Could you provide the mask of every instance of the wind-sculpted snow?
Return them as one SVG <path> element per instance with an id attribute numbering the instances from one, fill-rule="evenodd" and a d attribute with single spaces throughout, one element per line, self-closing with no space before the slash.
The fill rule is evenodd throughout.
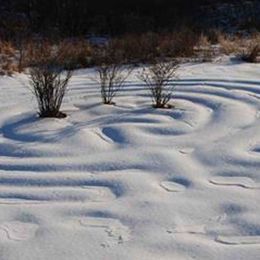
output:
<path id="1" fill-rule="evenodd" d="M 179 79 L 171 83 L 176 85 L 172 101 L 173 109 L 153 110 L 147 89 L 136 78 L 137 68 L 117 98 L 115 107 L 100 104 L 98 85 L 89 81 L 89 76 L 93 76 L 93 70 L 76 71 L 70 84 L 70 88 L 62 108 L 69 116 L 65 119 L 37 119 L 36 106 L 30 92 L 25 87 L 27 79 L 25 75 L 0 79 L 0 260 L 74 259 L 79 260 L 114 259 L 162 260 L 175 259 L 259 259 L 260 250 L 260 66 L 252 64 L 236 64 L 228 61 L 214 64 L 184 64 L 178 71 Z"/>

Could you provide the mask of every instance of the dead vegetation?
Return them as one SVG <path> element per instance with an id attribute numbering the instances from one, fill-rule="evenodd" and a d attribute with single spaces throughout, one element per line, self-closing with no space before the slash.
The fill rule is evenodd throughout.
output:
<path id="1" fill-rule="evenodd" d="M 203 33 L 198 33 L 186 28 L 184 28 L 177 32 L 157 33 L 152 32 L 140 34 L 128 34 L 117 38 L 109 39 L 105 45 L 120 54 L 120 63 L 128 64 L 153 63 L 153 61 L 161 57 L 167 58 L 168 60 L 175 59 L 204 62 L 210 62 L 216 57 L 223 54 L 235 56 L 247 62 L 259 62 L 259 52 L 260 38 L 259 33 L 244 36 L 238 35 L 230 35 L 214 30 Z M 11 75 L 15 72 L 22 72 L 24 69 L 32 66 L 44 57 L 41 56 L 55 52 L 57 55 L 56 64 L 68 70 L 88 67 L 98 65 L 98 61 L 96 55 L 97 50 L 105 46 L 94 45 L 86 39 L 66 39 L 57 41 L 53 41 L 46 39 L 35 39 L 29 38 L 13 42 L 0 41 L 0 73 L 3 74 Z"/>
<path id="2" fill-rule="evenodd" d="M 160 58 L 153 64 L 148 67 L 144 67 L 139 77 L 140 80 L 143 81 L 150 91 L 151 96 L 153 103 L 153 108 L 170 108 L 172 107 L 169 103 L 172 97 L 172 94 L 174 89 L 174 85 L 171 81 L 176 77 L 176 71 L 178 67 L 178 61 L 166 62 Z"/>
<path id="3" fill-rule="evenodd" d="M 223 53 L 227 54 L 228 55 L 232 55 L 232 54 L 238 57 L 247 62 L 252 62 L 254 63 L 259 62 L 260 42 L 260 35 L 259 33 L 244 37 L 240 36 L 229 36 L 224 34 L 220 34 L 219 37 L 219 43 L 222 49 Z"/>
<path id="4" fill-rule="evenodd" d="M 66 114 L 60 111 L 63 99 L 66 92 L 69 81 L 72 75 L 72 70 L 64 70 L 65 68 L 59 64 L 59 53 L 54 51 L 46 45 L 41 45 L 34 54 L 37 58 L 32 65 L 29 70 L 29 81 L 30 87 L 36 99 L 39 109 L 38 113 L 40 117 L 49 117 L 62 118 L 66 117 Z"/>
<path id="5" fill-rule="evenodd" d="M 101 96 L 103 104 L 111 105 L 115 104 L 113 100 L 123 86 L 126 80 L 132 71 L 132 66 L 126 66 L 122 63 L 122 59 L 121 54 L 117 49 L 113 49 L 112 47 L 107 46 L 103 48 L 98 50 L 97 49 L 94 55 L 97 64 L 96 68 L 97 76 L 93 80 L 99 83 Z"/>
<path id="6" fill-rule="evenodd" d="M 16 52 L 15 47 L 9 42 L 4 41 L 0 42 L 0 75 L 7 75 L 11 76 L 13 73 L 18 71 Z"/>

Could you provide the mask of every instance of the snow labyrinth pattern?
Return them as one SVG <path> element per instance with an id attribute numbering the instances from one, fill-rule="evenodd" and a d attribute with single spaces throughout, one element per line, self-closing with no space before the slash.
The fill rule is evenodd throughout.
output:
<path id="1" fill-rule="evenodd" d="M 7 78 L 1 79 L 0 118 L 0 250 L 8 260 L 10 243 L 23 243 L 24 254 L 19 259 L 27 259 L 29 244 L 33 243 L 37 247 L 45 238 L 55 245 L 63 239 L 65 248 L 73 231 L 75 242 L 70 251 L 79 250 L 79 259 L 87 256 L 91 259 L 102 259 L 108 255 L 112 259 L 157 259 L 164 252 L 165 259 L 189 259 L 196 254 L 199 259 L 229 259 L 230 256 L 248 255 L 248 259 L 253 259 L 259 251 L 260 237 L 260 177 L 259 173 L 260 165 L 260 79 L 250 79 L 250 71 L 238 78 L 242 69 L 248 72 L 250 67 L 243 65 L 212 65 L 208 67 L 200 65 L 185 66 L 179 80 L 175 82 L 176 86 L 173 99 L 174 110 L 155 110 L 151 108 L 148 93 L 133 76 L 116 100 L 117 106 L 99 106 L 99 93 L 96 85 L 86 83 L 87 79 L 84 73 L 78 72 L 74 77 L 64 107 L 69 117 L 63 120 L 38 120 L 32 110 L 30 94 L 15 81 Z M 223 74 L 231 74 L 228 79 L 220 79 Z M 54 259 L 55 253 L 51 251 L 50 259 Z M 14 251 L 12 260 L 17 256 Z M 111 248 L 115 251 L 104 251 Z"/>

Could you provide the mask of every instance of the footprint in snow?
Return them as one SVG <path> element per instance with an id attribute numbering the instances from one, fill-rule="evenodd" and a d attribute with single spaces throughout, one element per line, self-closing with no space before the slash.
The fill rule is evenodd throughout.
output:
<path id="1" fill-rule="evenodd" d="M 228 186 L 236 186 L 249 189 L 260 189 L 260 184 L 254 182 L 251 178 L 245 177 L 233 177 L 235 176 L 229 177 L 229 176 L 227 177 L 220 176 L 209 179 L 210 183 L 217 185 Z"/>
<path id="2" fill-rule="evenodd" d="M 97 217 L 99 218 L 91 217 L 86 217 L 88 218 L 80 219 L 79 221 L 80 225 L 86 228 L 94 228 L 103 229 L 107 236 L 112 239 L 114 243 L 119 244 L 121 244 L 130 239 L 130 231 L 128 227 L 122 224 L 119 220 L 111 218 L 107 218 Z M 107 245 L 105 246 L 108 247 L 107 243 L 103 245 Z"/>
<path id="3" fill-rule="evenodd" d="M 260 244 L 260 236 L 218 236 L 216 239 L 217 242 L 230 245 L 247 245 Z"/>
<path id="4" fill-rule="evenodd" d="M 260 236 L 238 236 L 240 235 L 234 236 L 224 236 L 218 235 L 215 239 L 215 241 L 223 244 L 230 245 L 249 245 L 260 244 Z M 177 234 L 185 234 L 202 235 L 206 235 L 212 233 L 205 225 L 191 225 L 189 226 L 181 226 L 176 228 L 172 230 L 168 230 L 166 231 L 170 234 L 174 233 Z"/>
<path id="5" fill-rule="evenodd" d="M 170 192 L 180 192 L 185 191 L 190 185 L 191 187 L 191 182 L 188 180 L 184 178 L 178 178 L 178 177 L 170 180 L 161 182 L 160 185 L 163 188 L 167 191 Z"/>
<path id="6" fill-rule="evenodd" d="M 34 237 L 36 232 L 38 228 L 38 225 L 33 223 L 25 223 L 18 221 L 14 221 L 10 222 L 7 222 L 0 225 L 0 241 L 3 240 L 12 241 L 16 241 L 16 242 L 28 240 Z"/>

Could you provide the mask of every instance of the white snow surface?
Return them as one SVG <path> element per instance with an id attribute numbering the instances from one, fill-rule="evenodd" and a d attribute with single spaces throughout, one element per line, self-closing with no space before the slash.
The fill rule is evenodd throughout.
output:
<path id="1" fill-rule="evenodd" d="M 26 86 L 27 79 L 25 75 L 0 77 L 0 260 L 118 260 L 247 259 L 260 259 L 260 66 L 255 64 L 237 63 L 227 60 L 216 63 L 186 64 L 180 66 L 174 96 L 171 102 L 175 109 L 168 110 L 152 109 L 149 93 L 136 76 L 138 68 L 128 80 L 122 91 L 115 99 L 116 106 L 101 105 L 98 86 L 89 79 L 94 70 L 81 70 L 74 73 L 62 110 L 68 114 L 67 119 L 38 119 L 36 113 L 37 106 L 30 91 Z"/>

